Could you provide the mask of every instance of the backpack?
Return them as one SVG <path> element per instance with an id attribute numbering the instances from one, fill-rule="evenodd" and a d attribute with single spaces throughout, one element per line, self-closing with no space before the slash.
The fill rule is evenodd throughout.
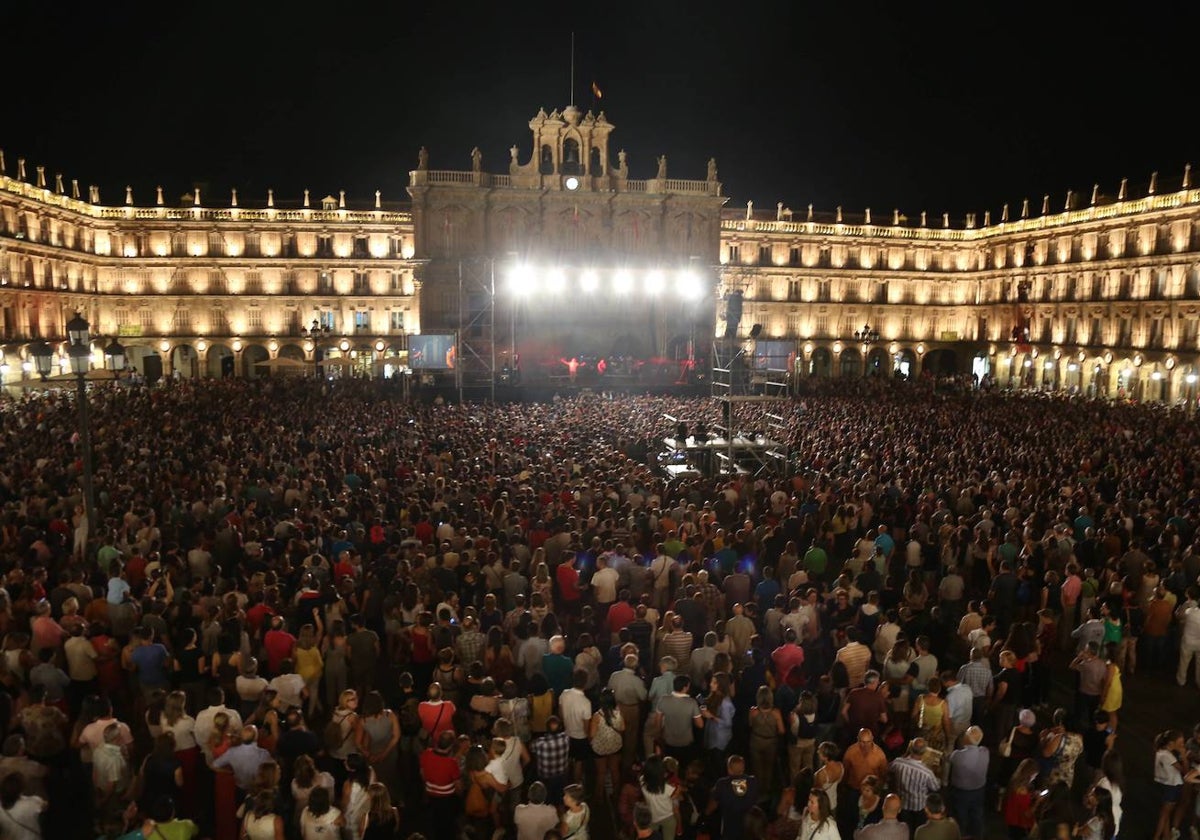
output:
<path id="1" fill-rule="evenodd" d="M 322 739 L 326 752 L 333 753 L 339 751 L 349 738 L 353 732 L 352 725 L 347 732 L 343 734 L 341 722 L 349 717 L 348 715 L 340 720 L 333 718 L 327 723 L 323 731 Z"/>
<path id="2" fill-rule="evenodd" d="M 419 702 L 414 696 L 405 701 L 401 706 L 398 713 L 398 719 L 402 735 L 411 736 L 416 735 L 421 726 L 418 710 Z"/>

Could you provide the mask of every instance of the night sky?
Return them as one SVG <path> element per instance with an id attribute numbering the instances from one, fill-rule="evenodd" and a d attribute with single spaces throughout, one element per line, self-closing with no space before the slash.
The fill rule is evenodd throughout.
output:
<path id="1" fill-rule="evenodd" d="M 346 190 L 350 206 L 369 206 L 378 188 L 386 200 L 401 200 L 419 146 L 428 146 L 432 168 L 468 169 L 470 148 L 480 146 L 486 171 L 506 172 L 510 144 L 530 155 L 528 121 L 542 105 L 548 110 L 568 104 L 571 31 L 576 31 L 576 104 L 592 107 L 591 81 L 600 85 L 616 148 L 628 150 L 631 177 L 652 177 L 657 154 L 668 154 L 670 177 L 703 178 L 707 157 L 716 156 L 730 205 L 773 209 L 776 202 L 830 212 L 839 204 L 855 215 L 869 205 L 879 221 L 897 207 L 912 219 L 925 209 L 934 225 L 946 210 L 955 218 L 1029 198 L 1036 213 L 1046 192 L 1058 212 L 1071 188 L 1086 202 L 1095 181 L 1111 197 L 1127 175 L 1133 196 L 1144 194 L 1151 171 L 1160 170 L 1160 191 L 1177 187 L 1185 162 L 1200 163 L 1194 59 L 1195 4 L 1076 5 L 1086 17 L 1074 19 L 1046 10 L 1061 4 L 964 4 L 738 3 L 721 5 L 649 1 L 638 4 L 504 4 L 386 3 L 266 4 L 250 0 L 237 4 L 82 4 L 67 17 L 61 4 L 24 2 L 0 12 L 7 78 L 0 132 L 11 176 L 19 156 L 47 171 L 101 186 L 104 203 L 120 204 L 125 184 L 133 184 L 138 205 L 153 204 L 153 187 L 162 183 L 170 203 L 196 183 L 206 184 L 205 204 L 226 204 L 233 185 L 243 206 L 261 205 L 270 186 L 279 203 Z"/>

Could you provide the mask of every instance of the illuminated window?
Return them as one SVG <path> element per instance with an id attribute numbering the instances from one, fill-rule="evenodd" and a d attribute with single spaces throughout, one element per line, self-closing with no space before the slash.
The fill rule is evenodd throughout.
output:
<path id="1" fill-rule="evenodd" d="M 130 321 L 130 312 L 128 309 L 120 308 L 115 311 L 115 318 L 117 326 L 120 327 L 127 326 Z"/>
<path id="2" fill-rule="evenodd" d="M 263 323 L 263 316 L 262 309 L 258 307 L 253 307 L 248 310 L 247 316 L 248 320 L 248 326 L 251 328 L 261 328 Z"/>
<path id="3" fill-rule="evenodd" d="M 143 308 L 139 310 L 139 322 L 140 326 L 146 329 L 152 328 L 154 323 L 153 312 L 150 308 Z"/>
<path id="4" fill-rule="evenodd" d="M 740 246 L 736 245 L 731 245 L 729 248 L 729 256 L 728 261 L 731 263 L 739 263 L 741 259 L 740 254 Z"/>
<path id="5" fill-rule="evenodd" d="M 361 332 L 368 331 L 370 327 L 370 317 L 368 311 L 361 310 L 357 310 L 354 315 L 355 327 L 356 331 Z"/>
<path id="6" fill-rule="evenodd" d="M 760 264 L 769 264 L 771 261 L 771 247 L 768 245 L 759 246 L 759 251 L 758 260 Z"/>
<path id="7" fill-rule="evenodd" d="M 392 310 L 390 313 L 390 329 L 394 332 L 404 332 L 405 324 L 404 312 L 401 310 Z"/>
<path id="8" fill-rule="evenodd" d="M 788 281 L 788 300 L 799 300 L 800 296 L 800 281 L 793 279 Z"/>
<path id="9" fill-rule="evenodd" d="M 332 331 L 335 327 L 335 314 L 330 310 L 323 310 L 320 314 L 319 318 L 321 327 L 326 328 Z"/>

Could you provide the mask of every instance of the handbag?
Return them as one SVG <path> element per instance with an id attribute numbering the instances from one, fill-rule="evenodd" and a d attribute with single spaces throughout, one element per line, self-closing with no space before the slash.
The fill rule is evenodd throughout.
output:
<path id="1" fill-rule="evenodd" d="M 1009 738 L 999 744 L 998 749 L 999 755 L 1004 758 L 1009 758 L 1011 755 L 1013 738 L 1015 734 L 1016 728 L 1015 726 L 1010 732 Z"/>
<path id="2" fill-rule="evenodd" d="M 485 818 L 490 816 L 491 810 L 489 801 L 482 788 L 479 784 L 472 780 L 466 797 L 465 808 L 466 814 L 473 818 Z"/>

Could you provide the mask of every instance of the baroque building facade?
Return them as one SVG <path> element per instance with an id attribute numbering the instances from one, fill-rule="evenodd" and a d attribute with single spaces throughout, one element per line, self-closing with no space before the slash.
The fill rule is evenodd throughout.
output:
<path id="1" fill-rule="evenodd" d="M 406 202 L 349 208 L 344 195 L 277 204 L 271 192 L 254 207 L 239 205 L 236 191 L 218 208 L 196 191 L 169 206 L 159 189 L 153 203 L 103 204 L 95 187 L 83 199 L 78 187 L 19 162 L 12 173 L 0 158 L 0 374 L 7 385 L 31 378 L 27 347 L 36 339 L 62 343 L 67 321 L 79 310 L 93 326 L 96 367 L 103 366 L 103 341 L 118 336 L 133 366 L 150 376 L 262 376 L 276 367 L 324 362 L 343 372 L 383 375 L 403 368 L 409 335 L 453 332 L 459 343 L 459 376 L 494 377 L 501 366 L 554 371 L 566 355 L 706 358 L 708 342 L 727 334 L 731 297 L 741 302 L 742 315 L 729 334 L 794 343 L 791 372 L 796 377 L 945 374 L 986 376 L 1002 385 L 1171 402 L 1196 397 L 1200 362 L 1200 196 L 1187 170 L 1170 185 L 1156 177 L 1135 196 L 1124 182 L 1116 196 L 1068 197 L 1057 213 L 1044 198 L 1040 213 L 1022 212 L 930 224 L 893 214 L 794 214 L 780 204 L 772 214 L 726 207 L 714 160 L 697 180 L 671 178 L 663 155 L 652 178 L 633 179 L 607 118 L 569 107 L 530 120 L 531 147 L 511 149 L 506 173 L 487 172 L 477 148 L 464 169 L 433 169 L 423 148 L 408 178 Z"/>

